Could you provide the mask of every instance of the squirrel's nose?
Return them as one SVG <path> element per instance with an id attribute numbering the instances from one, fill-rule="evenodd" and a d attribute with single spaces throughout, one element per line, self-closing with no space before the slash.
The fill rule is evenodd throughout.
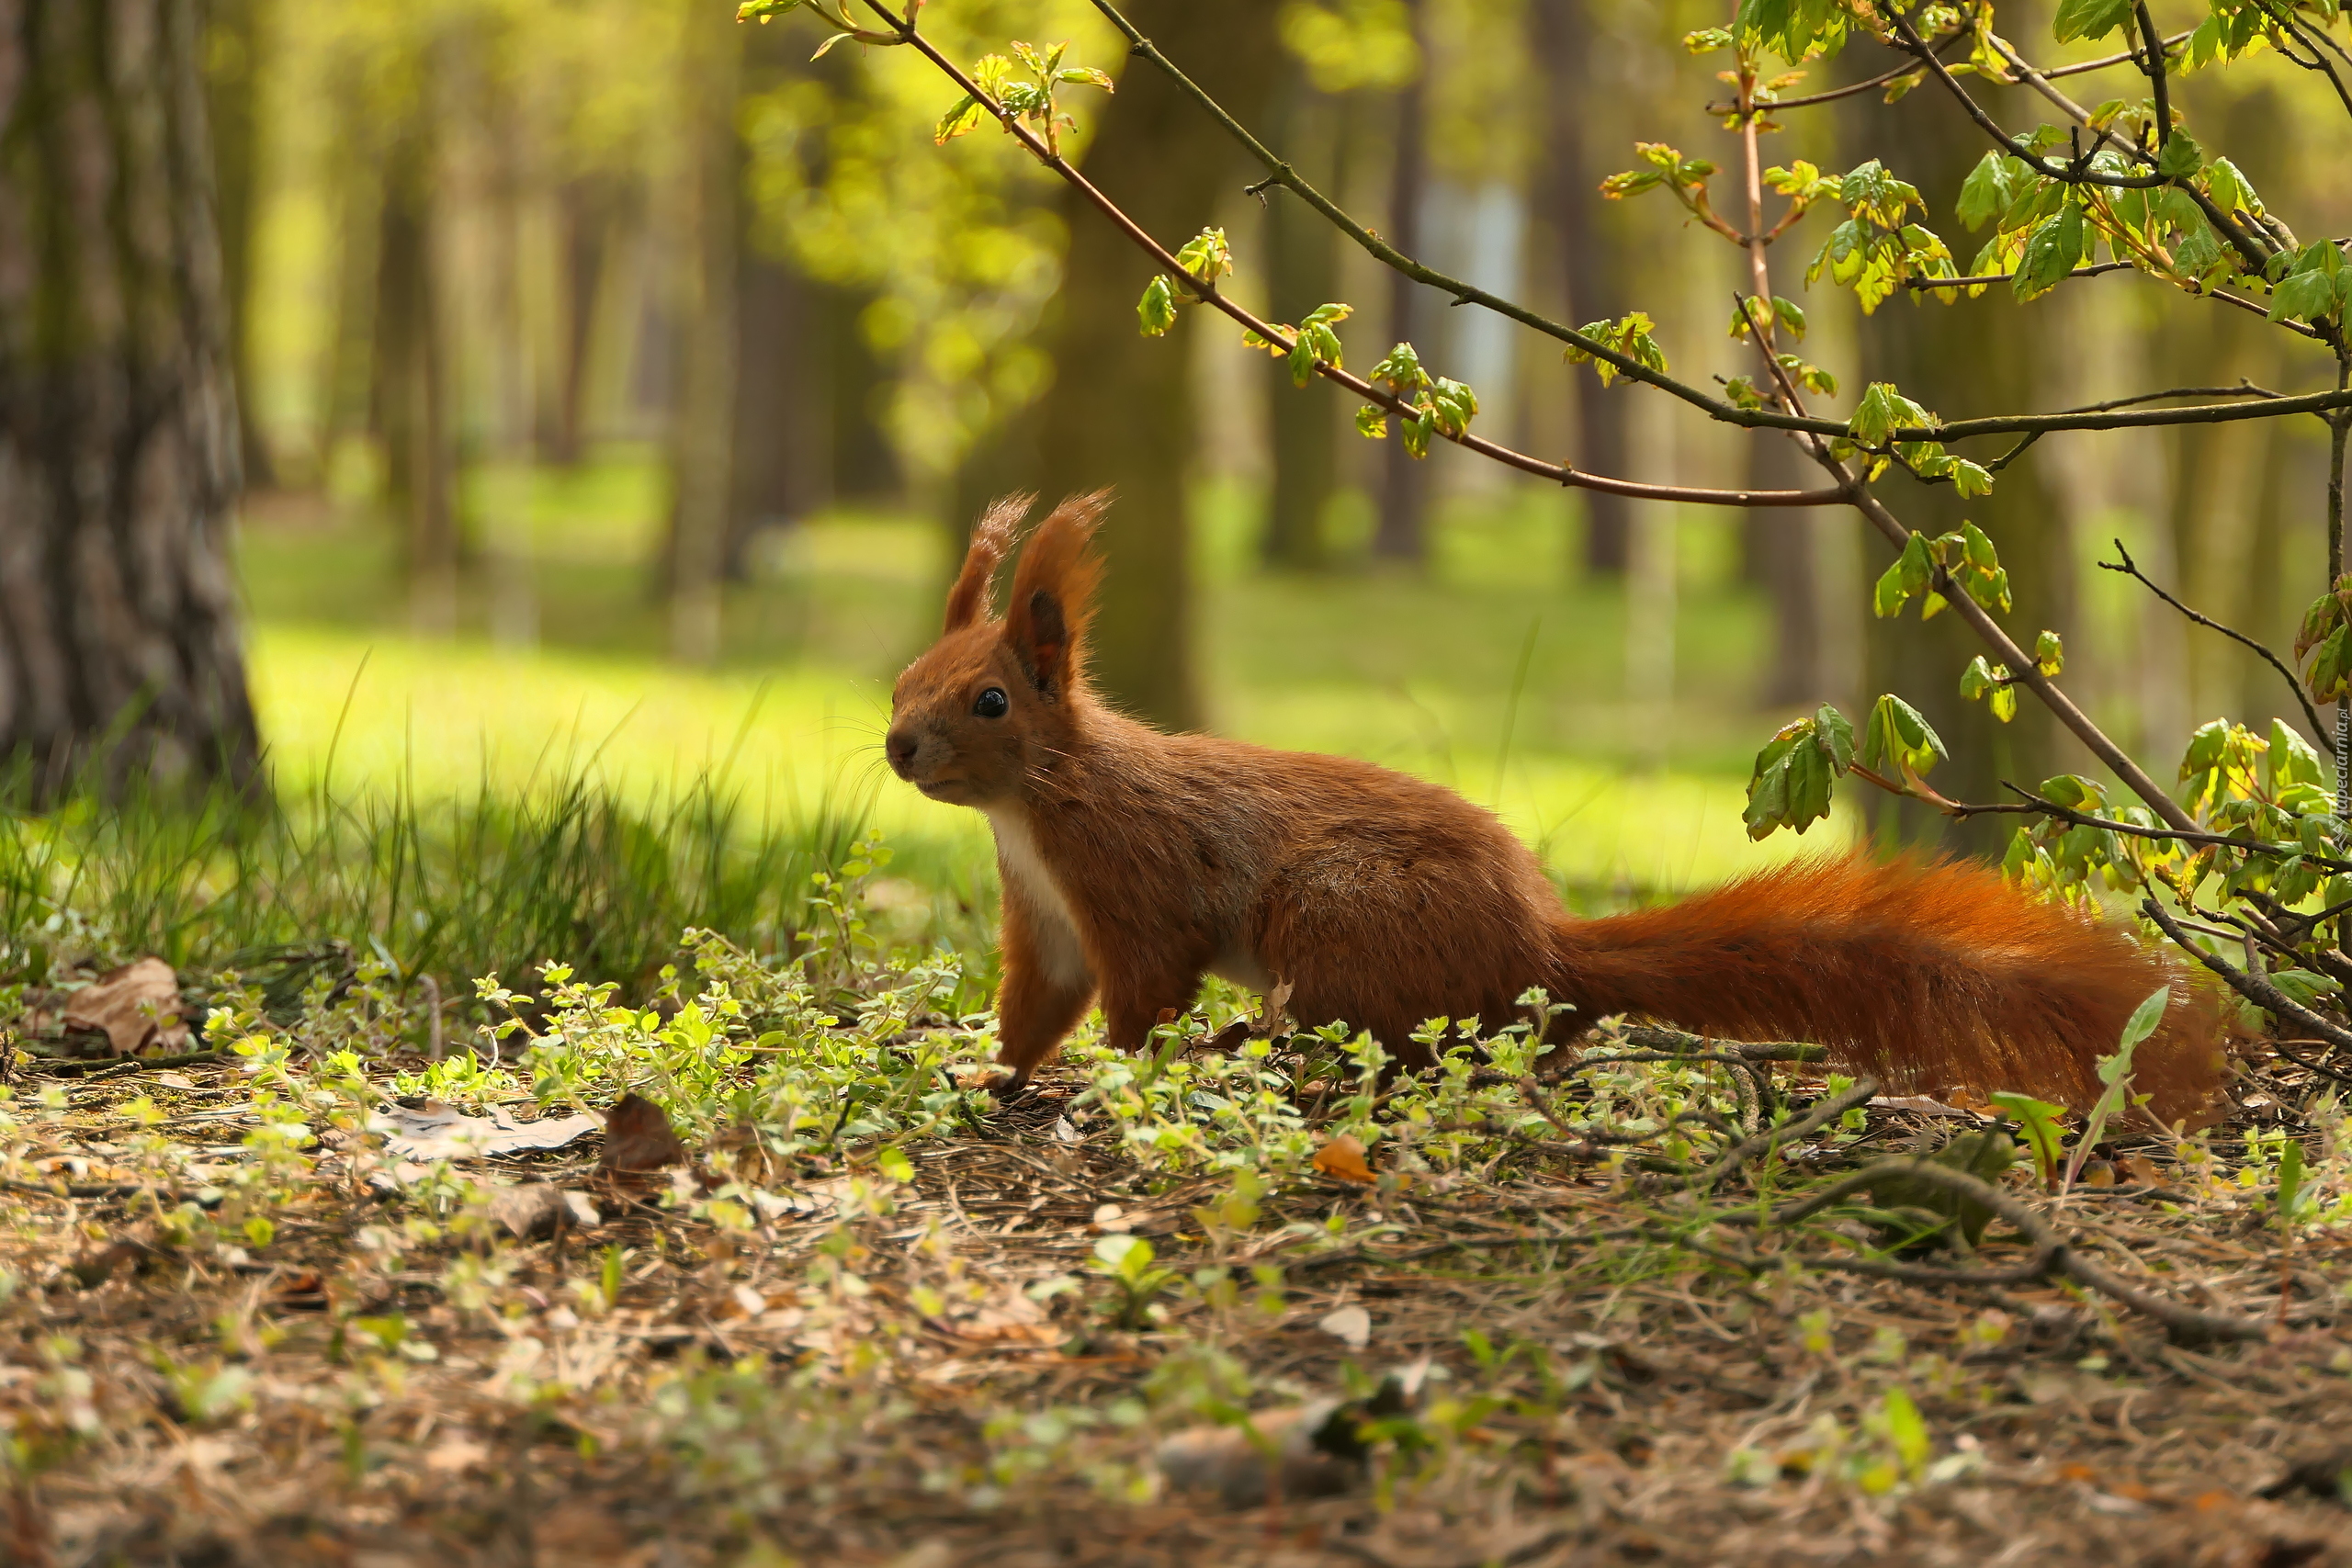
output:
<path id="1" fill-rule="evenodd" d="M 903 777 L 914 761 L 919 746 L 917 739 L 911 732 L 894 728 L 886 737 L 886 755 L 892 769 Z"/>

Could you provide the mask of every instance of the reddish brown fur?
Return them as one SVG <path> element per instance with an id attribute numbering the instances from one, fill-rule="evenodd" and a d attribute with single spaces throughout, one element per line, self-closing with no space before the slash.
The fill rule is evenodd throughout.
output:
<path id="1" fill-rule="evenodd" d="M 2212 999 L 2122 934 L 2020 895 L 1987 870 L 1945 863 L 1816 859 L 1770 871 L 1671 907 L 1588 921 L 1566 914 L 1531 852 L 1489 813 L 1438 786 L 1356 761 L 1154 731 L 1103 706 L 1084 681 L 1082 637 L 1099 570 L 1087 547 L 1106 496 L 1066 500 L 1037 529 L 1021 556 L 1005 619 L 984 619 L 981 602 L 1025 502 L 992 507 L 959 579 L 945 634 L 899 679 L 888 746 L 892 767 L 931 797 L 983 809 L 996 832 L 1004 893 L 1000 1060 L 1023 1083 L 1099 996 L 1113 1044 L 1137 1050 L 1162 1010 L 1188 1006 L 1207 972 L 1261 989 L 1288 980 L 1295 1017 L 1364 1028 L 1408 1061 L 1424 1055 L 1408 1038 L 1430 1017 L 1510 1019 L 1523 990 L 1540 985 L 1585 1020 L 1629 1010 L 1725 1038 L 1814 1040 L 1901 1088 L 2017 1089 L 2081 1107 L 2099 1091 L 2094 1067 L 2141 999 L 2161 984 L 2176 992 L 2164 1029 L 2138 1052 L 2135 1082 L 2166 1122 L 2208 1116 L 2221 1068 Z M 974 710 L 991 688 L 1004 693 L 1009 711 L 990 718 Z"/>

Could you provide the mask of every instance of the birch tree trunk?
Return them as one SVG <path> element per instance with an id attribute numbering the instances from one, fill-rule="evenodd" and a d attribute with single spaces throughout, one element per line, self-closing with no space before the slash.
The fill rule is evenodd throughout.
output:
<path id="1" fill-rule="evenodd" d="M 29 771 L 35 793 L 48 796 L 85 777 L 116 790 L 141 780 L 174 786 L 255 778 L 259 749 L 239 639 L 228 536 L 240 488 L 238 422 L 216 230 L 197 6 L 192 0 L 0 0 L 0 758 Z"/>

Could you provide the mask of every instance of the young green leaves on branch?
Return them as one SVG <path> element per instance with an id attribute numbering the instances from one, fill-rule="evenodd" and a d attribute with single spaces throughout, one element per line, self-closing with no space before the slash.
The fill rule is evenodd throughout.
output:
<path id="1" fill-rule="evenodd" d="M 1465 434 L 1479 407 L 1475 391 L 1466 384 L 1442 377 L 1429 377 L 1410 343 L 1399 343 L 1372 369 L 1371 379 L 1386 384 L 1400 400 L 1419 412 L 1403 425 L 1401 434 L 1408 456 L 1425 457 L 1433 433 L 1456 437 Z M 1374 404 L 1361 405 L 1355 417 L 1358 431 L 1368 438 L 1380 439 L 1387 434 L 1387 413 Z"/>
<path id="2" fill-rule="evenodd" d="M 1595 340 L 1622 355 L 1662 375 L 1668 371 L 1667 357 L 1653 335 L 1655 322 L 1644 312 L 1635 310 L 1616 321 L 1599 321 L 1586 323 L 1577 330 L 1585 337 Z M 1624 372 L 1609 361 L 1596 356 L 1583 348 L 1571 344 L 1563 356 L 1570 364 L 1592 361 L 1604 388 Z"/>
<path id="3" fill-rule="evenodd" d="M 1176 260 L 1202 288 L 1213 288 L 1218 279 L 1233 270 L 1232 254 L 1223 228 L 1206 228 L 1176 253 Z M 1179 293 L 1173 281 L 1164 273 L 1155 275 L 1148 284 L 1136 308 L 1140 330 L 1147 336 L 1162 336 L 1174 326 L 1178 306 L 1196 301 L 1196 295 Z"/>
<path id="4" fill-rule="evenodd" d="M 1991 540 L 1971 522 L 1963 522 L 1961 529 L 1932 539 L 1922 532 L 1913 531 L 1901 556 L 1876 582 L 1873 598 L 1874 613 L 1883 619 L 1898 615 L 1911 598 L 1924 596 L 1922 620 L 1934 617 L 1947 604 L 1936 586 L 1936 573 L 1939 568 L 1983 608 L 2007 613 L 2012 605 L 2008 579 Z"/>
<path id="5" fill-rule="evenodd" d="M 1947 753 L 1939 738 L 1915 707 L 1892 694 L 1882 694 L 1871 707 L 1858 756 L 1852 727 L 1836 707 L 1825 705 L 1812 716 L 1797 719 L 1776 733 L 1755 759 L 1743 817 L 1750 839 L 1762 840 L 1783 826 L 1802 834 L 1812 823 L 1828 816 L 1835 778 L 1857 770 L 1884 788 L 1936 800 L 1921 779 Z"/>
<path id="6" fill-rule="evenodd" d="M 2298 254 L 2280 253 L 2270 265 L 2283 273 L 2277 282 L 2268 316 L 2271 321 L 2301 320 L 2316 324 L 2324 321 L 2341 321 L 2346 303 L 2352 303 L 2352 267 L 2347 267 L 2337 241 L 2324 239 L 2314 242 Z"/>
<path id="7" fill-rule="evenodd" d="M 1911 279 L 1957 277 L 1949 246 L 1934 231 L 1907 218 L 1912 207 L 1927 212 L 1917 187 L 1892 175 L 1878 160 L 1870 160 L 1843 176 L 1814 175 L 1801 184 L 1795 172 L 1773 170 L 1775 186 L 1787 192 L 1804 191 L 1807 199 L 1824 196 L 1843 204 L 1850 216 L 1834 231 L 1806 272 L 1809 284 L 1826 273 L 1838 284 L 1851 288 L 1866 314 Z"/>
<path id="8" fill-rule="evenodd" d="M 1770 299 L 1769 312 L 1761 300 L 1744 296 L 1737 300 L 1730 319 L 1729 335 L 1736 341 L 1752 337 L 1753 322 L 1769 318 L 1775 328 L 1795 341 L 1802 341 L 1808 324 L 1803 309 L 1778 295 Z M 1792 386 L 1834 398 L 1838 389 L 1834 374 L 1784 349 L 1774 353 L 1773 358 Z M 1773 400 L 1767 392 L 1757 388 L 1749 377 L 1740 376 L 1723 381 L 1727 394 L 1740 408 L 1761 408 Z"/>
<path id="9" fill-rule="evenodd" d="M 1917 439 L 1894 441 L 1897 431 L 1932 429 L 1940 423 L 1937 416 L 1904 395 L 1891 383 L 1877 382 L 1866 389 L 1849 423 L 1851 441 L 1832 441 L 1833 453 L 1843 458 L 1858 449 L 1888 454 L 1917 477 L 1926 481 L 1951 480 L 1960 497 L 1970 498 L 1989 493 L 1993 486 L 1992 475 L 1979 464 L 1950 455 L 1939 442 Z M 1887 458 L 1881 457 L 1870 467 L 1872 478 L 1883 470 Z"/>
<path id="10" fill-rule="evenodd" d="M 1973 658 L 1962 675 L 1959 693 L 1964 700 L 1974 701 L 1989 698 L 1989 708 L 1998 721 L 2007 723 L 2014 719 L 2018 706 L 2016 689 L 2018 680 L 2006 664 L 1993 663 L 1981 654 Z M 2045 629 L 2038 635 L 2034 666 L 2043 676 L 2055 678 L 2062 671 L 2064 659 L 2062 639 L 2056 632 Z"/>
<path id="11" fill-rule="evenodd" d="M 1850 724 L 1835 706 L 1825 705 L 1812 716 L 1797 719 L 1776 733 L 1757 756 L 1747 788 L 1747 803 L 1743 815 L 1749 838 L 1760 840 L 1784 826 L 1802 835 L 1814 822 L 1828 816 L 1834 779 L 1849 771 L 1854 760 L 1854 737 Z"/>
<path id="12" fill-rule="evenodd" d="M 2314 601 L 2306 613 L 2293 649 L 2298 665 L 2310 660 L 2304 681 L 2313 700 L 2321 703 L 2352 697 L 2352 574 L 2338 578 L 2333 589 Z"/>
<path id="13" fill-rule="evenodd" d="M 1062 85 L 1087 85 L 1113 92 L 1113 79 L 1100 69 L 1063 65 L 1069 44 L 1061 41 L 1044 50 L 1024 42 L 1012 42 L 1013 58 L 992 54 L 982 57 L 970 75 L 982 95 L 1016 118 L 1041 127 L 1049 152 L 1058 156 L 1058 130 L 1076 121 L 1057 107 L 1057 92 Z M 974 130 L 991 115 L 980 96 L 967 94 L 938 121 L 934 143 L 942 144 Z M 1027 73 L 1026 78 L 1015 73 L 1015 62 Z"/>

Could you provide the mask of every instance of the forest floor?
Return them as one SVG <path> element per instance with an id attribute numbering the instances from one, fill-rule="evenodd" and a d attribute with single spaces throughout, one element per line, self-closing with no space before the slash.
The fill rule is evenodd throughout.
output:
<path id="1" fill-rule="evenodd" d="M 0 1134 L 10 1220 L 0 1252 L 0 1404 L 7 1472 L 0 1560 L 46 1568 L 120 1563 L 439 1565 L 1373 1563 L 1411 1568 L 1584 1562 L 2038 1562 L 2059 1551 L 2109 1564 L 2352 1562 L 2352 1149 L 2336 1100 L 2259 1057 L 2244 1063 L 2231 1122 L 2188 1137 L 2109 1137 L 2064 1199 L 2020 1160 L 1973 1255 L 1896 1245 L 1930 1222 L 1892 1186 L 1913 1156 L 1979 1129 L 1976 1113 L 1792 1064 L 1706 1061 L 1689 1039 L 1607 1030 L 1566 1052 L 1531 1047 L 1523 1027 L 1452 1049 L 1435 1077 L 1384 1077 L 1376 1048 L 1294 1032 L 1227 998 L 1135 1061 L 1082 1038 L 1033 1094 L 1001 1104 L 981 1089 L 986 1021 L 940 1015 L 959 977 L 950 955 L 860 952 L 850 889 L 826 942 L 782 965 L 699 941 L 677 980 L 641 1010 L 556 970 L 486 1004 L 515 1027 L 434 1063 L 409 1047 L 412 1005 L 366 965 L 287 1006 L 225 986 L 202 1039 L 166 1060 L 61 1055 L 63 994 L 29 991 Z"/>

